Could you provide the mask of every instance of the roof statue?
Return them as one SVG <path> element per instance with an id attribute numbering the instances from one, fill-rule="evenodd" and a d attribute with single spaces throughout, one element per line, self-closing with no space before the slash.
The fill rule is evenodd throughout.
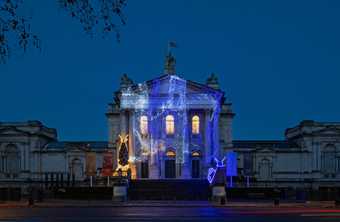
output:
<path id="1" fill-rule="evenodd" d="M 132 79 L 129 78 L 126 73 L 124 73 L 121 78 L 120 86 L 123 90 L 123 88 L 127 88 L 132 85 L 133 85 L 133 83 Z"/>
<path id="2" fill-rule="evenodd" d="M 165 59 L 164 72 L 166 74 L 173 75 L 175 74 L 175 70 L 176 60 L 174 56 L 173 56 L 171 52 L 169 52 Z"/>
<path id="3" fill-rule="evenodd" d="M 213 73 L 207 78 L 206 82 L 206 86 L 207 85 L 212 88 L 217 89 L 219 89 L 219 85 L 217 76 Z"/>
<path id="4" fill-rule="evenodd" d="M 177 46 L 177 44 L 175 42 L 172 41 L 168 42 L 167 53 L 167 54 L 165 58 L 164 70 L 164 74 L 173 75 L 176 73 L 175 67 L 176 63 L 176 60 L 174 56 L 171 51 L 172 48 L 176 48 Z"/>

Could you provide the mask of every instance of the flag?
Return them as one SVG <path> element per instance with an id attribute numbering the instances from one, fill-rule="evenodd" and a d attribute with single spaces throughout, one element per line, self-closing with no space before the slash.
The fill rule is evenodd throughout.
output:
<path id="1" fill-rule="evenodd" d="M 172 41 L 170 41 L 169 44 L 169 48 L 176 48 L 177 46 L 176 42 Z"/>
<path id="2" fill-rule="evenodd" d="M 247 176 L 251 176 L 252 174 L 253 162 L 253 158 L 251 153 L 249 151 L 248 153 L 244 153 L 244 175 Z"/>
<path id="3" fill-rule="evenodd" d="M 101 171 L 102 176 L 112 176 L 113 164 L 113 155 L 112 151 L 108 151 L 103 154 L 103 162 L 102 173 Z"/>
<path id="4" fill-rule="evenodd" d="M 232 151 L 228 151 L 226 157 L 227 157 L 226 164 L 226 175 L 229 176 L 237 176 L 237 153 Z"/>
<path id="5" fill-rule="evenodd" d="M 89 176 L 95 176 L 96 174 L 96 153 L 94 152 L 86 152 L 86 175 Z"/>

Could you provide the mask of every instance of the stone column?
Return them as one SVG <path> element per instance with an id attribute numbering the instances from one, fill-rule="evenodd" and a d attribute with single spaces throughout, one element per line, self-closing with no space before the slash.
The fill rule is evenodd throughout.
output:
<path id="1" fill-rule="evenodd" d="M 123 135 L 123 134 L 125 135 L 127 134 L 128 124 L 127 111 L 123 110 L 122 112 L 121 110 L 120 117 L 120 134 Z"/>
<path id="2" fill-rule="evenodd" d="M 120 112 L 118 107 L 113 107 L 107 115 L 108 131 L 108 143 L 109 141 L 108 148 L 111 149 L 113 152 L 113 170 L 116 170 L 118 166 L 118 156 L 117 154 L 118 150 L 117 143 L 118 135 L 120 134 L 121 120 L 121 112 Z"/>
<path id="3" fill-rule="evenodd" d="M 128 130 L 129 140 L 129 155 L 130 161 L 129 163 L 131 171 L 131 177 L 134 179 L 136 179 L 137 174 L 136 170 L 135 157 L 135 149 L 134 144 L 135 146 L 134 139 L 135 120 L 135 114 L 133 110 L 130 110 L 128 113 L 128 117 L 129 125 Z"/>
<path id="4" fill-rule="evenodd" d="M 215 115 L 213 114 L 211 130 L 212 136 L 212 142 L 211 140 L 213 152 L 212 153 L 212 157 L 216 157 L 219 159 L 221 159 L 222 155 L 219 137 L 220 136 L 219 131 L 219 115 L 217 114 Z"/>
<path id="5" fill-rule="evenodd" d="M 20 152 L 20 160 L 21 158 L 20 165 L 20 169 L 22 170 L 26 170 L 26 156 L 25 149 L 25 145 L 21 145 L 19 146 L 17 145 L 18 148 Z"/>
<path id="6" fill-rule="evenodd" d="M 211 123 L 210 116 L 211 114 L 209 110 L 207 110 L 205 111 L 204 122 L 205 120 L 204 126 L 205 132 L 204 130 L 205 136 L 205 151 L 204 155 L 205 165 L 209 166 L 212 157 L 211 152 Z"/>
<path id="7" fill-rule="evenodd" d="M 160 144 L 158 144 L 158 129 L 164 125 L 159 121 L 162 121 L 162 117 L 158 117 L 149 121 L 150 135 L 149 134 L 150 140 L 150 146 L 149 165 L 149 178 L 154 179 L 159 179 L 160 168 L 159 164 L 158 157 L 159 148 Z M 154 115 L 155 110 L 151 110 L 151 115 Z M 163 163 L 161 160 L 160 162 L 161 166 Z"/>
<path id="8" fill-rule="evenodd" d="M 182 121 L 182 126 L 183 130 L 182 137 L 183 135 L 182 142 L 182 159 L 183 163 L 182 163 L 181 178 L 186 179 L 190 179 L 191 177 L 191 173 L 190 169 L 191 169 L 189 144 L 189 130 L 191 121 L 190 121 L 188 117 L 189 115 L 187 112 L 185 116 L 184 114 L 184 118 Z M 185 112 L 187 111 L 182 111 Z"/>
<path id="9" fill-rule="evenodd" d="M 155 148 L 153 148 L 150 155 L 150 173 L 149 177 L 152 179 L 159 179 L 159 171 L 161 166 L 159 166 L 158 155 L 158 151 L 154 152 Z M 150 143 L 153 144 L 150 146 L 155 146 L 158 144 L 154 144 L 154 142 Z M 164 162 L 160 162 L 161 165 Z"/>

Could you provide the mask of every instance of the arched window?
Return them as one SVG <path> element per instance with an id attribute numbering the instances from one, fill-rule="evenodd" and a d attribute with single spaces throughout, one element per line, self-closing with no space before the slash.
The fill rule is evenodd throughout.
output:
<path id="1" fill-rule="evenodd" d="M 174 116 L 172 115 L 167 115 L 165 121 L 166 119 L 166 134 L 171 135 L 173 135 L 175 130 L 174 120 Z"/>
<path id="2" fill-rule="evenodd" d="M 74 180 L 80 180 L 82 178 L 83 174 L 83 164 L 81 160 L 77 158 L 74 158 L 71 163 L 71 172 L 72 176 L 76 179 Z"/>
<path id="3" fill-rule="evenodd" d="M 7 176 L 12 177 L 17 177 L 20 172 L 20 152 L 16 145 L 12 144 L 10 144 L 5 147 L 5 148 L 1 153 L 1 171 L 7 174 Z"/>
<path id="4" fill-rule="evenodd" d="M 191 154 L 193 158 L 198 157 L 200 157 L 200 152 L 198 151 L 193 151 Z"/>
<path id="5" fill-rule="evenodd" d="M 269 160 L 265 158 L 263 159 L 262 159 L 259 165 L 260 178 L 264 180 L 269 180 L 271 177 L 271 164 L 270 160 Z"/>
<path id="6" fill-rule="evenodd" d="M 0 170 L 1 172 L 5 172 L 6 166 L 6 149 L 1 149 L 0 158 Z"/>
<path id="7" fill-rule="evenodd" d="M 145 136 L 146 135 L 148 135 L 148 117 L 144 115 L 140 117 L 140 133 Z"/>
<path id="8" fill-rule="evenodd" d="M 335 174 L 337 170 L 336 152 L 336 148 L 335 146 L 330 144 L 330 145 L 325 146 L 322 150 L 321 159 L 321 169 L 324 174 Z"/>
<path id="9" fill-rule="evenodd" d="M 200 121 L 199 116 L 196 115 L 192 117 L 192 134 L 196 134 L 195 135 L 199 134 L 200 128 Z"/>
<path id="10" fill-rule="evenodd" d="M 175 158 L 176 156 L 176 155 L 175 151 L 171 150 L 169 150 L 166 152 L 166 156 L 169 158 Z"/>

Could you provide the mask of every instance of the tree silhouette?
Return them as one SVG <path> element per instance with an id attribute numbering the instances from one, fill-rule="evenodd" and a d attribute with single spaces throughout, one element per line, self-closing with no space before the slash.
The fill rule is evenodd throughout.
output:
<path id="1" fill-rule="evenodd" d="M 93 35 L 94 33 L 101 32 L 105 35 L 112 33 L 115 34 L 117 41 L 120 41 L 120 26 L 125 25 L 126 21 L 123 11 L 128 0 L 55 0 L 59 6 L 73 18 L 79 21 L 83 28 L 86 34 Z M 24 4 L 24 0 L 0 0 L 0 63 L 5 63 L 14 51 L 18 50 L 23 50 L 24 52 L 30 47 L 41 49 L 39 37 L 31 31 L 30 18 L 25 16 L 20 13 L 20 8 Z"/>

